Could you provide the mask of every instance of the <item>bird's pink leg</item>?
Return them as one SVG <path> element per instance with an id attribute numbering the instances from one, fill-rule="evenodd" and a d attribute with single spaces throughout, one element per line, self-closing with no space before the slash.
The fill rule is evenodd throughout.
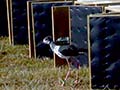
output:
<path id="1" fill-rule="evenodd" d="M 66 81 L 70 75 L 71 71 L 70 63 L 68 59 L 66 59 L 68 66 L 69 69 L 65 77 L 64 81 Z M 65 82 L 63 83 L 62 84 L 61 86 L 64 86 Z"/>
<path id="2" fill-rule="evenodd" d="M 74 64 L 77 69 L 80 69 L 80 65 L 78 61 L 77 63 L 77 60 L 74 60 L 76 59 L 71 57 L 70 59 L 71 59 L 69 63 L 69 60 L 67 59 L 66 59 L 68 66 L 69 69 L 65 77 L 64 81 L 61 86 L 64 86 L 65 82 L 65 80 L 66 82 L 71 73 L 72 68 L 71 67 L 70 63 L 72 63 Z"/>
<path id="3" fill-rule="evenodd" d="M 69 69 L 66 75 L 65 80 L 66 81 L 70 75 L 71 73 L 71 69 Z"/>
<path id="4" fill-rule="evenodd" d="M 66 81 L 67 81 L 67 80 L 71 73 L 71 69 L 70 71 L 69 69 L 65 77 L 64 81 L 61 86 L 64 86 Z"/>

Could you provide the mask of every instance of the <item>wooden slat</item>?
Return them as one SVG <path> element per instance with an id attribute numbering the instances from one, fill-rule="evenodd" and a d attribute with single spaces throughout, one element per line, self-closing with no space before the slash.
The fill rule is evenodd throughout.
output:
<path id="1" fill-rule="evenodd" d="M 75 1 L 75 4 L 79 4 L 88 5 L 117 5 L 115 4 L 119 5 L 120 4 L 120 0 L 99 0 L 101 1 L 95 0 L 90 0 L 92 1 L 89 0 L 87 1 Z"/>
<path id="2" fill-rule="evenodd" d="M 120 13 L 120 5 L 111 5 L 113 6 L 109 6 L 105 7 L 105 11 L 109 11 L 109 13 Z"/>
<path id="3" fill-rule="evenodd" d="M 32 16 L 33 12 L 32 14 L 33 10 L 32 6 L 31 1 L 27 1 L 27 15 L 28 27 L 28 31 L 29 45 L 29 56 L 30 58 L 35 57 L 35 50 L 34 52 L 35 48 L 35 45 L 32 43 L 34 43 L 33 34 L 33 17 Z"/>
<path id="4" fill-rule="evenodd" d="M 92 86 L 91 79 L 91 54 L 90 41 L 90 20 L 88 15 L 87 17 L 87 30 L 88 42 L 88 55 L 89 67 L 89 76 L 90 86 L 90 90 L 92 90 L 91 84 Z"/>
<path id="5" fill-rule="evenodd" d="M 53 7 L 52 10 L 52 18 L 53 32 L 53 40 L 55 40 L 59 38 L 60 37 L 70 37 L 70 22 L 69 18 L 70 20 L 69 8 L 67 7 Z M 66 64 L 66 60 L 60 58 L 54 54 L 54 66 L 58 66 L 65 65 Z"/>
<path id="6" fill-rule="evenodd" d="M 12 5 L 11 0 L 6 0 L 7 11 L 7 15 L 8 27 L 8 32 L 9 38 L 9 42 L 12 46 L 13 42 L 13 38 L 12 25 Z"/>
<path id="7" fill-rule="evenodd" d="M 13 11 L 15 8 L 13 6 L 14 0 L 6 0 L 7 4 L 7 12 L 8 18 L 8 22 L 9 26 L 8 24 L 9 34 L 9 38 L 10 44 L 15 45 L 14 36 L 15 36 L 14 33 L 14 24 L 13 26 L 14 22 L 14 19 L 12 18 L 16 17 L 12 14 L 14 14 Z M 35 1 L 41 1 L 39 0 L 32 0 Z M 26 0 L 26 5 L 27 3 L 27 1 L 30 1 L 28 0 Z M 19 22 L 18 20 L 17 22 Z M 17 42 L 16 44 L 18 44 Z M 25 2 L 25 1 L 24 0 L 24 2 Z M 27 20 L 27 19 L 26 18 L 26 20 Z M 27 26 L 26 25 L 26 27 L 27 27 Z"/>

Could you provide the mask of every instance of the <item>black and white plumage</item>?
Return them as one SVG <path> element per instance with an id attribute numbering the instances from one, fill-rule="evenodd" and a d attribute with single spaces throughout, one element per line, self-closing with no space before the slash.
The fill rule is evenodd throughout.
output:
<path id="1" fill-rule="evenodd" d="M 45 43 L 50 45 L 50 47 L 55 54 L 62 59 L 66 59 L 67 62 L 69 67 L 69 70 L 66 76 L 65 81 L 67 79 L 70 72 L 70 63 L 73 63 L 71 62 L 75 63 L 74 62 L 77 63 L 76 68 L 79 68 L 80 65 L 79 64 L 76 60 L 77 59 L 73 60 L 72 61 L 72 57 L 79 56 L 77 55 L 83 54 L 88 51 L 87 50 L 87 49 L 78 48 L 77 45 L 73 44 L 70 44 L 69 41 L 68 37 L 62 37 L 64 38 L 61 37 L 56 40 L 56 42 L 53 41 L 51 36 L 48 36 L 44 38 L 43 41 Z"/>
<path id="2" fill-rule="evenodd" d="M 55 42 L 54 43 L 51 36 L 48 36 L 44 38 L 43 41 L 45 43 L 50 45 L 50 47 L 54 53 L 60 57 L 60 58 L 64 59 L 68 59 L 73 56 L 77 56 L 81 54 L 85 54 L 83 53 L 87 52 L 87 49 L 85 49 L 77 47 L 77 45 L 72 43 L 73 44 L 69 44 L 69 42 L 67 41 L 61 41 L 63 40 L 60 41 L 59 39 Z"/>

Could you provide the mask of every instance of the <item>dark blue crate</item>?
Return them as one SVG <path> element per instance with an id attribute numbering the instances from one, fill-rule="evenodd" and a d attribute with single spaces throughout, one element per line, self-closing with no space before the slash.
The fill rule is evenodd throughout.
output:
<path id="1" fill-rule="evenodd" d="M 102 12 L 102 7 L 88 6 L 70 6 L 70 10 L 71 26 L 71 36 L 72 42 L 76 43 L 80 48 L 88 49 L 87 34 L 87 16 L 91 14 L 103 13 Z M 82 65 L 88 65 L 88 56 L 86 52 L 86 55 L 81 55 L 77 57 L 81 64 Z"/>
<path id="2" fill-rule="evenodd" d="M 58 1 L 60 2 L 48 2 L 34 3 L 32 4 L 33 8 L 33 12 L 34 16 L 33 15 L 34 21 L 34 29 L 35 35 L 32 36 L 35 36 L 35 40 L 36 56 L 39 57 L 45 57 L 43 56 L 52 57 L 53 55 L 53 54 L 50 49 L 49 46 L 42 43 L 43 38 L 49 35 L 53 36 L 52 35 L 52 18 L 51 13 L 52 15 L 51 11 L 51 7 L 54 6 L 61 6 L 68 5 L 72 5 L 72 2 L 67 2 L 61 1 L 63 2 Z M 41 51 L 45 51 L 43 52 L 47 54 L 45 54 L 41 53 Z M 46 47 L 48 48 L 45 48 Z"/>
<path id="3" fill-rule="evenodd" d="M 92 88 L 95 89 L 100 88 L 98 89 L 103 89 L 107 87 L 107 88 L 112 89 L 119 89 L 120 87 L 119 78 L 120 74 L 119 72 L 120 66 L 119 68 L 120 62 L 120 54 L 119 56 L 120 50 L 120 46 L 119 48 L 120 42 L 120 15 L 103 15 L 105 16 L 100 15 L 99 16 L 93 17 L 91 15 L 90 20 L 90 35 L 91 57 L 91 68 L 92 74 L 91 72 L 92 82 Z"/>

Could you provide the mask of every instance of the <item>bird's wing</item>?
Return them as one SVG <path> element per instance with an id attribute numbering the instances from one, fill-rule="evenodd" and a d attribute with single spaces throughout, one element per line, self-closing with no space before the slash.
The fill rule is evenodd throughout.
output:
<path id="1" fill-rule="evenodd" d="M 72 45 L 63 45 L 65 46 L 61 46 L 59 49 L 59 52 L 63 54 L 65 56 L 77 56 L 78 54 L 78 48 L 77 48 Z"/>
<path id="2" fill-rule="evenodd" d="M 66 45 L 62 46 L 59 48 L 59 52 L 63 54 L 65 56 L 76 56 L 82 54 L 80 55 L 87 53 L 88 50 L 83 48 L 80 48 L 73 44 L 69 45 Z"/>
<path id="3" fill-rule="evenodd" d="M 74 43 L 73 42 L 70 46 L 70 48 L 75 50 L 79 52 L 82 52 L 87 53 L 88 51 L 88 49 L 84 48 L 77 47 L 79 46 Z"/>

